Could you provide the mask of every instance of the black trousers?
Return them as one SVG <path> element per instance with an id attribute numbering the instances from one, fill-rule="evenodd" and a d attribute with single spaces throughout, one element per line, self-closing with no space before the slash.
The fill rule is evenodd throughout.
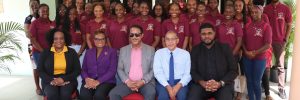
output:
<path id="1" fill-rule="evenodd" d="M 270 90 L 269 83 L 270 69 L 271 68 L 266 68 L 266 70 L 264 72 L 262 79 L 262 85 L 265 91 L 265 95 L 268 96 L 266 95 L 270 95 L 270 91 L 268 90 Z"/>
<path id="2" fill-rule="evenodd" d="M 220 88 L 218 91 L 214 92 L 207 92 L 203 87 L 198 84 L 192 84 L 190 88 L 190 90 L 188 94 L 188 100 L 206 100 L 212 97 L 215 97 L 216 100 L 233 100 L 234 90 L 233 84 L 229 85 L 225 85 L 225 86 Z"/>
<path id="3" fill-rule="evenodd" d="M 103 83 L 97 86 L 96 89 L 88 89 L 84 87 L 85 83 L 83 84 L 82 85 L 80 91 L 80 100 L 108 100 L 108 95 L 111 89 L 115 87 L 115 84 L 109 83 Z"/>
<path id="4" fill-rule="evenodd" d="M 45 84 L 45 86 L 44 90 L 46 97 L 47 95 L 47 100 L 69 100 L 73 99 L 71 97 L 72 93 L 76 90 L 77 84 L 78 83 L 74 83 L 70 82 L 69 84 L 62 86 L 54 86 L 49 84 Z"/>

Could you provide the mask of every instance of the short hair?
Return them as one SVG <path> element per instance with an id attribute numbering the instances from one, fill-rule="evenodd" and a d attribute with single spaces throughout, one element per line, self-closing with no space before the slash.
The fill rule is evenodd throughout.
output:
<path id="1" fill-rule="evenodd" d="M 39 5 L 39 9 L 41 9 L 43 7 L 47 7 L 48 11 L 49 10 L 49 6 L 47 4 L 43 3 Z"/>
<path id="2" fill-rule="evenodd" d="M 129 33 L 132 28 L 136 28 L 140 30 L 143 35 L 143 28 L 141 26 L 137 25 L 133 25 L 129 28 L 129 32 L 128 30 Z"/>
<path id="3" fill-rule="evenodd" d="M 215 31 L 215 29 L 213 25 L 209 23 L 204 23 L 199 27 L 199 31 L 200 33 L 202 29 L 207 28 L 212 28 L 213 31 Z"/>
<path id="4" fill-rule="evenodd" d="M 56 28 L 49 30 L 46 34 L 46 39 L 48 43 L 49 47 L 50 46 L 53 44 L 54 40 L 54 36 L 56 32 L 62 32 L 64 36 L 64 39 L 66 46 L 70 46 L 72 42 L 71 40 L 71 36 L 67 31 L 56 29 L 58 28 Z"/>
<path id="5" fill-rule="evenodd" d="M 94 32 L 94 37 L 97 35 L 101 34 L 104 35 L 104 36 L 106 40 L 106 36 L 105 32 L 99 29 Z"/>
<path id="6" fill-rule="evenodd" d="M 206 6 L 205 2 L 201 1 L 200 0 L 197 4 L 198 7 L 198 5 L 202 5 Z"/>

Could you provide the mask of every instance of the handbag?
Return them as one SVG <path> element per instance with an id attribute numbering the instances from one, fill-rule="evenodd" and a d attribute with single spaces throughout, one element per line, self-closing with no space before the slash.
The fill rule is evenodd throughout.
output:
<path id="1" fill-rule="evenodd" d="M 240 66 L 238 66 L 238 75 L 234 81 L 234 91 L 237 92 L 242 93 L 246 93 L 247 92 L 246 88 L 247 89 L 246 79 L 245 75 L 242 75 L 241 72 Z"/>

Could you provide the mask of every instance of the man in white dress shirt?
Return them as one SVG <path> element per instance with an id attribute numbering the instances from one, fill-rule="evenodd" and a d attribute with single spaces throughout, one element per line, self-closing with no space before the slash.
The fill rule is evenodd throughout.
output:
<path id="1" fill-rule="evenodd" d="M 159 49 L 155 54 L 154 59 L 154 66 L 153 64 L 154 75 L 158 82 L 157 81 L 156 89 L 158 97 L 158 100 L 186 100 L 186 98 L 188 91 L 188 86 L 187 86 L 191 79 L 190 71 L 191 67 L 190 53 L 185 50 L 178 48 L 177 45 L 179 43 L 179 39 L 177 35 L 178 34 L 173 31 L 169 31 L 168 33 L 167 31 L 165 38 L 166 48 Z"/>

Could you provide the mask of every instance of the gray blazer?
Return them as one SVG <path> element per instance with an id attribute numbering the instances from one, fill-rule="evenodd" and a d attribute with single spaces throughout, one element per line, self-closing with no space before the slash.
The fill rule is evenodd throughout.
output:
<path id="1" fill-rule="evenodd" d="M 151 82 L 151 83 L 155 84 L 154 78 L 153 67 L 153 61 L 155 52 L 154 48 L 148 45 L 142 43 L 141 45 L 142 47 L 142 64 L 143 76 L 143 80 L 147 83 Z M 123 83 L 124 82 L 129 78 L 129 73 L 131 64 L 131 53 L 132 45 L 130 44 L 126 46 L 121 48 L 120 51 L 118 63 L 118 66 L 117 71 L 119 76 Z"/>

